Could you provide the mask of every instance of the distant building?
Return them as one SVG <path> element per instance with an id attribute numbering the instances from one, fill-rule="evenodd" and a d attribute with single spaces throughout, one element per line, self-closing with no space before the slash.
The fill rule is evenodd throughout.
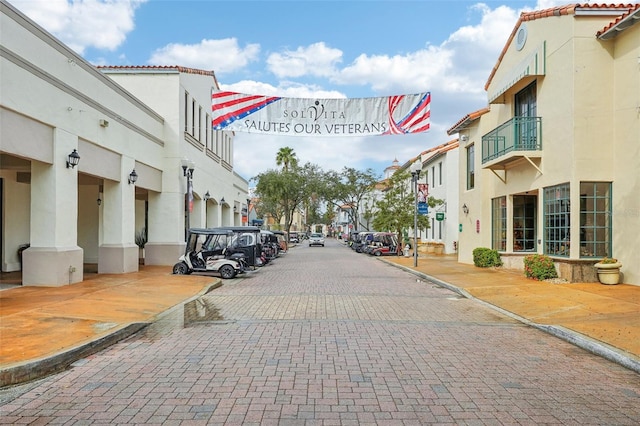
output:
<path id="1" fill-rule="evenodd" d="M 401 166 L 400 170 L 409 170 L 411 165 L 415 161 L 420 161 L 422 168 L 418 184 L 428 185 L 428 196 L 444 202 L 434 208 L 428 208 L 429 229 L 418 229 L 417 236 L 419 244 L 433 242 L 444 243 L 444 254 L 456 253 L 457 249 L 458 227 L 458 158 L 459 144 L 457 138 L 422 152 L 415 158 Z M 413 235 L 412 228 L 408 234 Z"/>

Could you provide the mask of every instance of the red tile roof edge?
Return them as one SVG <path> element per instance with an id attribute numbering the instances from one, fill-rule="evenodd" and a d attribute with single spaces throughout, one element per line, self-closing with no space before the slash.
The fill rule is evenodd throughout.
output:
<path id="1" fill-rule="evenodd" d="M 160 66 L 146 65 L 142 66 L 136 65 L 114 66 L 105 65 L 101 65 L 96 67 L 99 69 L 130 70 L 136 71 L 137 70 L 141 71 L 146 70 L 163 70 L 167 71 L 174 70 L 183 73 L 190 74 L 207 76 L 211 76 L 214 80 L 216 88 L 220 88 L 214 71 L 208 71 L 199 69 L 180 66 L 176 65 L 170 66 Z"/>
<path id="2" fill-rule="evenodd" d="M 399 167 L 400 171 L 406 169 L 413 163 L 420 159 L 424 155 L 432 152 L 436 152 L 436 154 L 442 154 L 449 151 L 459 147 L 459 142 L 458 138 L 456 138 L 434 147 L 428 149 L 422 152 L 416 156 L 412 158 Z M 430 159 L 436 156 L 434 155 Z"/>
<path id="3" fill-rule="evenodd" d="M 462 127 L 463 124 L 467 124 L 477 119 L 481 116 L 489 112 L 491 108 L 486 107 L 473 112 L 466 115 L 456 123 L 452 127 L 447 130 L 447 134 L 450 135 L 458 132 L 458 128 Z"/>
<path id="4" fill-rule="evenodd" d="M 617 18 L 612 22 L 596 33 L 596 37 L 598 37 L 604 34 L 613 28 L 622 21 L 639 10 L 640 10 L 640 3 L 638 3 L 635 7 L 631 9 L 626 13 L 622 15 Z"/>
<path id="5" fill-rule="evenodd" d="M 558 6 L 542 10 L 529 12 L 522 12 L 511 33 L 495 65 L 492 70 L 484 87 L 486 92 L 499 66 L 514 38 L 522 22 L 531 21 L 538 19 L 556 16 L 575 14 L 576 8 L 593 9 L 609 9 L 613 8 L 626 9 L 631 9 L 637 7 L 637 4 L 607 4 L 603 3 L 599 4 L 595 3 L 593 4 L 587 3 L 583 4 L 579 3 L 575 3 L 562 6 Z"/>

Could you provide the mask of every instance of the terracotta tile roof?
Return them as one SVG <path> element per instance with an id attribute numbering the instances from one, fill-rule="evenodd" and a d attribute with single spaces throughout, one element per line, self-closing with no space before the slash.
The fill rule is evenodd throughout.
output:
<path id="1" fill-rule="evenodd" d="M 611 10 L 620 9 L 621 13 L 625 14 L 638 7 L 638 4 L 607 4 L 603 3 L 585 4 L 575 3 L 563 6 L 559 6 L 542 10 L 529 12 L 522 12 L 511 33 L 498 59 L 496 64 L 493 68 L 487 81 L 484 88 L 487 90 L 498 68 L 508 49 L 516 35 L 519 28 L 522 23 L 527 21 L 531 21 L 544 18 L 565 15 L 576 15 L 576 9 L 586 9 L 597 10 L 604 9 Z"/>
<path id="2" fill-rule="evenodd" d="M 631 18 L 634 21 L 640 19 L 640 3 L 626 13 L 622 15 L 617 18 L 612 22 L 601 30 L 596 33 L 596 36 L 603 39 L 612 38 L 616 35 L 620 25 L 622 23 Z M 609 32 L 611 32 L 611 37 L 607 37 Z"/>
<path id="3" fill-rule="evenodd" d="M 214 71 L 209 71 L 186 67 L 174 65 L 175 66 L 153 66 L 147 65 L 145 66 L 97 66 L 98 69 L 113 70 L 130 70 L 134 72 L 137 71 L 152 71 L 156 70 L 161 71 L 176 71 L 181 73 L 208 76 L 210 76 L 214 79 L 215 87 L 219 89 L 219 85 L 216 77 Z"/>
<path id="4" fill-rule="evenodd" d="M 459 130 L 466 127 L 469 124 L 490 111 L 490 107 L 486 107 L 468 114 L 461 119 L 449 129 L 447 130 L 447 134 L 450 135 L 454 133 L 458 133 Z"/>
<path id="5" fill-rule="evenodd" d="M 403 164 L 399 169 L 401 170 L 405 170 L 409 168 L 411 164 L 412 164 L 418 160 L 422 160 L 422 156 L 430 154 L 429 160 L 446 152 L 454 149 L 459 147 L 459 142 L 457 138 L 444 143 L 428 149 L 422 152 L 417 156 L 412 158 Z"/>

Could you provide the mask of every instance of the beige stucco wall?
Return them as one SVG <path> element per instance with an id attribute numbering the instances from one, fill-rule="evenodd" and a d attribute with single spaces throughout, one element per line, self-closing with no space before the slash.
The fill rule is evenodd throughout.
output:
<path id="1" fill-rule="evenodd" d="M 622 33 L 615 39 L 615 43 L 603 42 L 603 44 L 614 44 L 613 48 L 609 47 L 615 61 L 613 69 L 614 75 L 613 97 L 614 101 L 614 112 L 613 116 L 614 130 L 613 140 L 615 148 L 613 155 L 613 172 L 614 176 L 613 209 L 614 228 L 613 239 L 614 254 L 623 264 L 624 282 L 640 284 L 640 267 L 637 250 L 640 245 L 640 177 L 640 25 L 637 24 Z"/>
<path id="2" fill-rule="evenodd" d="M 613 255 L 623 261 L 624 282 L 640 284 L 640 269 L 634 251 L 640 241 L 640 205 L 637 194 L 640 189 L 640 115 L 638 109 L 640 98 L 640 24 L 620 33 L 614 40 L 599 41 L 594 34 L 612 21 L 610 17 L 588 17 L 560 16 L 526 22 L 529 35 L 523 51 L 517 51 L 514 43 L 509 47 L 487 91 L 494 92 L 513 76 L 528 55 L 543 44 L 546 55 L 544 76 L 523 77 L 490 105 L 491 110 L 463 132 L 470 140 L 461 146 L 460 165 L 460 206 L 468 204 L 470 212 L 467 216 L 461 213 L 460 219 L 463 229 L 461 234 L 459 261 L 472 263 L 472 250 L 476 247 L 491 247 L 491 199 L 501 196 L 507 196 L 507 221 L 512 217 L 511 201 L 514 194 L 538 194 L 538 240 L 543 240 L 543 188 L 567 182 L 571 184 L 571 206 L 580 206 L 580 181 L 596 181 L 613 182 Z M 481 137 L 514 116 L 513 96 L 534 80 L 537 84 L 537 116 L 542 117 L 542 151 L 539 165 L 541 173 L 524 160 L 509 164 L 506 170 L 496 171 L 506 182 L 487 169 L 482 169 Z M 471 143 L 476 143 L 476 189 L 466 190 L 466 155 L 463 149 Z M 572 211 L 571 235 L 579 235 L 579 211 Z M 570 259 L 580 259 L 579 244 L 572 244 Z M 475 233 L 475 220 L 480 220 L 481 233 Z M 522 264 L 516 259 L 506 259 L 513 265 Z M 512 242 L 507 232 L 507 247 Z M 538 244 L 538 252 L 543 252 L 543 246 Z"/>

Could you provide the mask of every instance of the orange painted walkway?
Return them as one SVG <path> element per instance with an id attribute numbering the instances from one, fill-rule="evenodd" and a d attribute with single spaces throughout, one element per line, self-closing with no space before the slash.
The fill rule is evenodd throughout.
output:
<path id="1" fill-rule="evenodd" d="M 62 287 L 16 287 L 0 291 L 0 387 L 34 379 L 66 367 L 75 361 L 129 336 L 155 320 L 163 313 L 196 298 L 222 283 L 216 277 L 172 275 L 170 267 L 142 266 L 140 272 L 120 275 L 86 274 L 84 282 Z M 385 257 L 380 259 L 437 282 L 459 293 L 486 303 L 525 322 L 593 351 L 640 373 L 640 286 L 622 284 L 610 286 L 597 283 L 554 284 L 526 279 L 522 273 L 499 269 L 485 269 L 459 263 L 453 256 L 425 255 L 419 256 L 417 268 L 413 268 L 413 258 Z"/>
<path id="2" fill-rule="evenodd" d="M 85 274 L 83 282 L 60 287 L 19 286 L 0 291 L 0 387 L 34 379 L 59 370 L 84 357 L 129 336 L 157 319 L 159 315 L 175 306 L 202 295 L 221 283 L 217 277 L 189 275 L 172 275 L 171 267 L 141 266 L 140 272 L 125 274 Z"/>

